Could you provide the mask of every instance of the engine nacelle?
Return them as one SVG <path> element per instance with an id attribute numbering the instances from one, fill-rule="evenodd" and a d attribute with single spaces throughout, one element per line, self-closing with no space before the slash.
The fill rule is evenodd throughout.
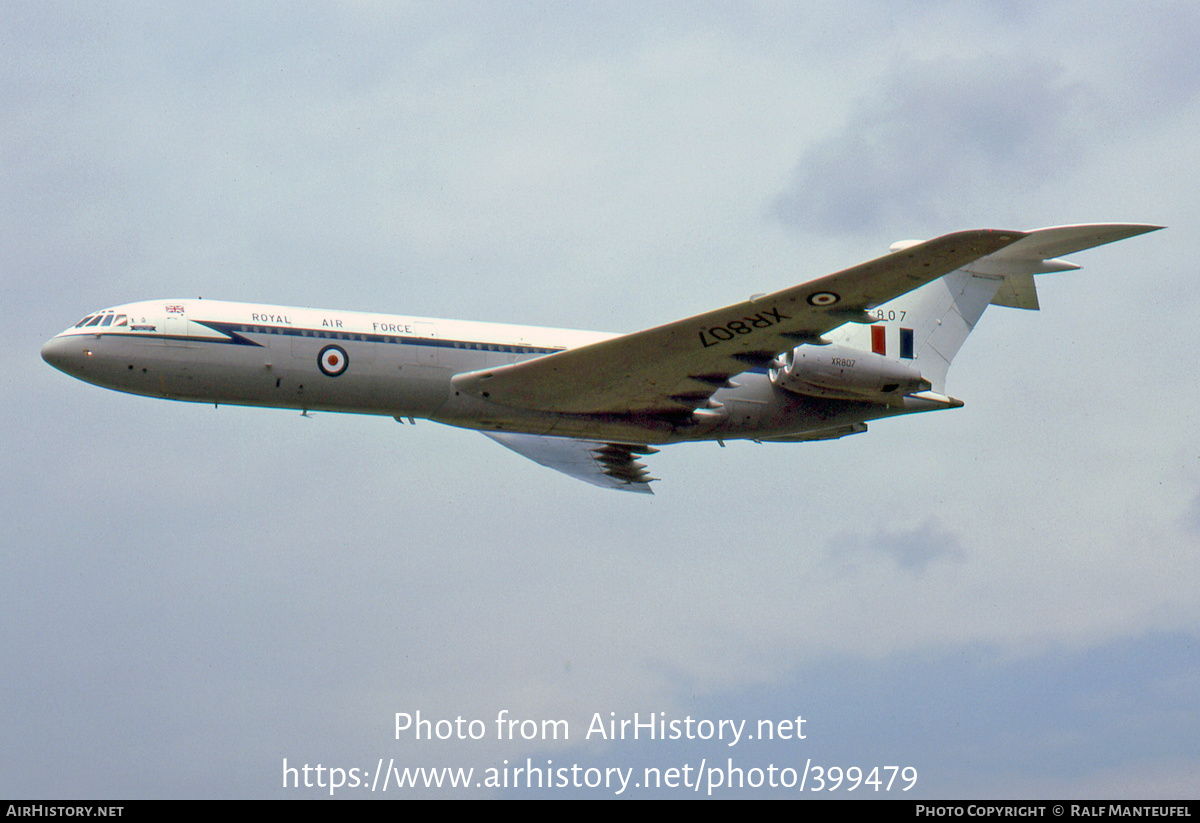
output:
<path id="1" fill-rule="evenodd" d="M 799 394 L 821 397 L 882 402 L 897 399 L 911 393 L 931 390 L 931 385 L 913 365 L 874 353 L 836 345 L 819 346 L 806 344 L 797 347 L 781 357 L 770 371 L 771 380 L 781 388 Z"/>

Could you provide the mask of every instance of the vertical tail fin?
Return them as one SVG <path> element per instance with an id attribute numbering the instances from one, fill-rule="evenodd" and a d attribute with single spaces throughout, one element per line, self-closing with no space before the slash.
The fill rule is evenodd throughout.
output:
<path id="1" fill-rule="evenodd" d="M 1091 224 L 1038 229 L 1009 246 L 869 311 L 879 322 L 871 325 L 849 324 L 826 336 L 831 341 L 902 360 L 910 360 L 938 393 L 944 393 L 947 372 L 952 360 L 989 304 L 1037 310 L 1038 303 L 1033 274 L 1079 269 L 1079 266 L 1057 257 L 1156 230 L 1158 226 L 1122 224 Z M 893 252 L 913 244 L 908 241 L 892 245 Z"/>
<path id="2" fill-rule="evenodd" d="M 910 361 L 931 384 L 935 392 L 944 393 L 946 375 L 952 360 L 1003 283 L 1004 277 L 976 275 L 960 269 L 870 311 L 880 321 L 869 326 L 850 324 L 827 336 L 833 341 L 893 358 Z"/>

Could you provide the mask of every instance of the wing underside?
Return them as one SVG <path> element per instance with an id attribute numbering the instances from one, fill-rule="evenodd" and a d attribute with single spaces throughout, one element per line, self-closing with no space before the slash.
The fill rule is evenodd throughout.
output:
<path id="1" fill-rule="evenodd" d="M 547 436 L 496 432 L 482 432 L 487 436 L 502 445 L 542 465 L 597 486 L 638 493 L 653 494 L 649 483 L 657 479 L 649 476 L 644 465 L 636 460 L 638 456 L 655 453 L 659 450 L 643 445 L 632 445 Z"/>

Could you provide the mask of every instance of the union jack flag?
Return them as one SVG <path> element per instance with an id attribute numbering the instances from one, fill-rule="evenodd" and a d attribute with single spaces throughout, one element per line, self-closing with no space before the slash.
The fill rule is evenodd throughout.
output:
<path id="1" fill-rule="evenodd" d="M 168 305 L 165 310 L 169 313 L 173 313 L 184 314 L 185 312 L 184 306 L 180 305 Z"/>

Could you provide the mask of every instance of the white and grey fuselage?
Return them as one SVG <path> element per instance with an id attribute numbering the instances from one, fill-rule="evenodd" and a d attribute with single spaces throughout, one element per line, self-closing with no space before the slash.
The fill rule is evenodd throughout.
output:
<path id="1" fill-rule="evenodd" d="M 813 439 L 804 434 L 836 429 L 869 419 L 958 404 L 915 398 L 888 403 L 805 396 L 775 386 L 766 367 L 747 370 L 719 389 L 698 413 L 687 418 L 627 417 L 612 415 L 562 414 L 515 409 L 456 392 L 451 380 L 454 375 L 526 360 L 619 336 L 609 333 L 356 312 L 186 299 L 141 301 L 94 312 L 48 341 L 42 349 L 44 360 L 74 377 L 106 388 L 172 400 L 420 418 L 473 429 L 658 444 L 703 439 Z"/>

